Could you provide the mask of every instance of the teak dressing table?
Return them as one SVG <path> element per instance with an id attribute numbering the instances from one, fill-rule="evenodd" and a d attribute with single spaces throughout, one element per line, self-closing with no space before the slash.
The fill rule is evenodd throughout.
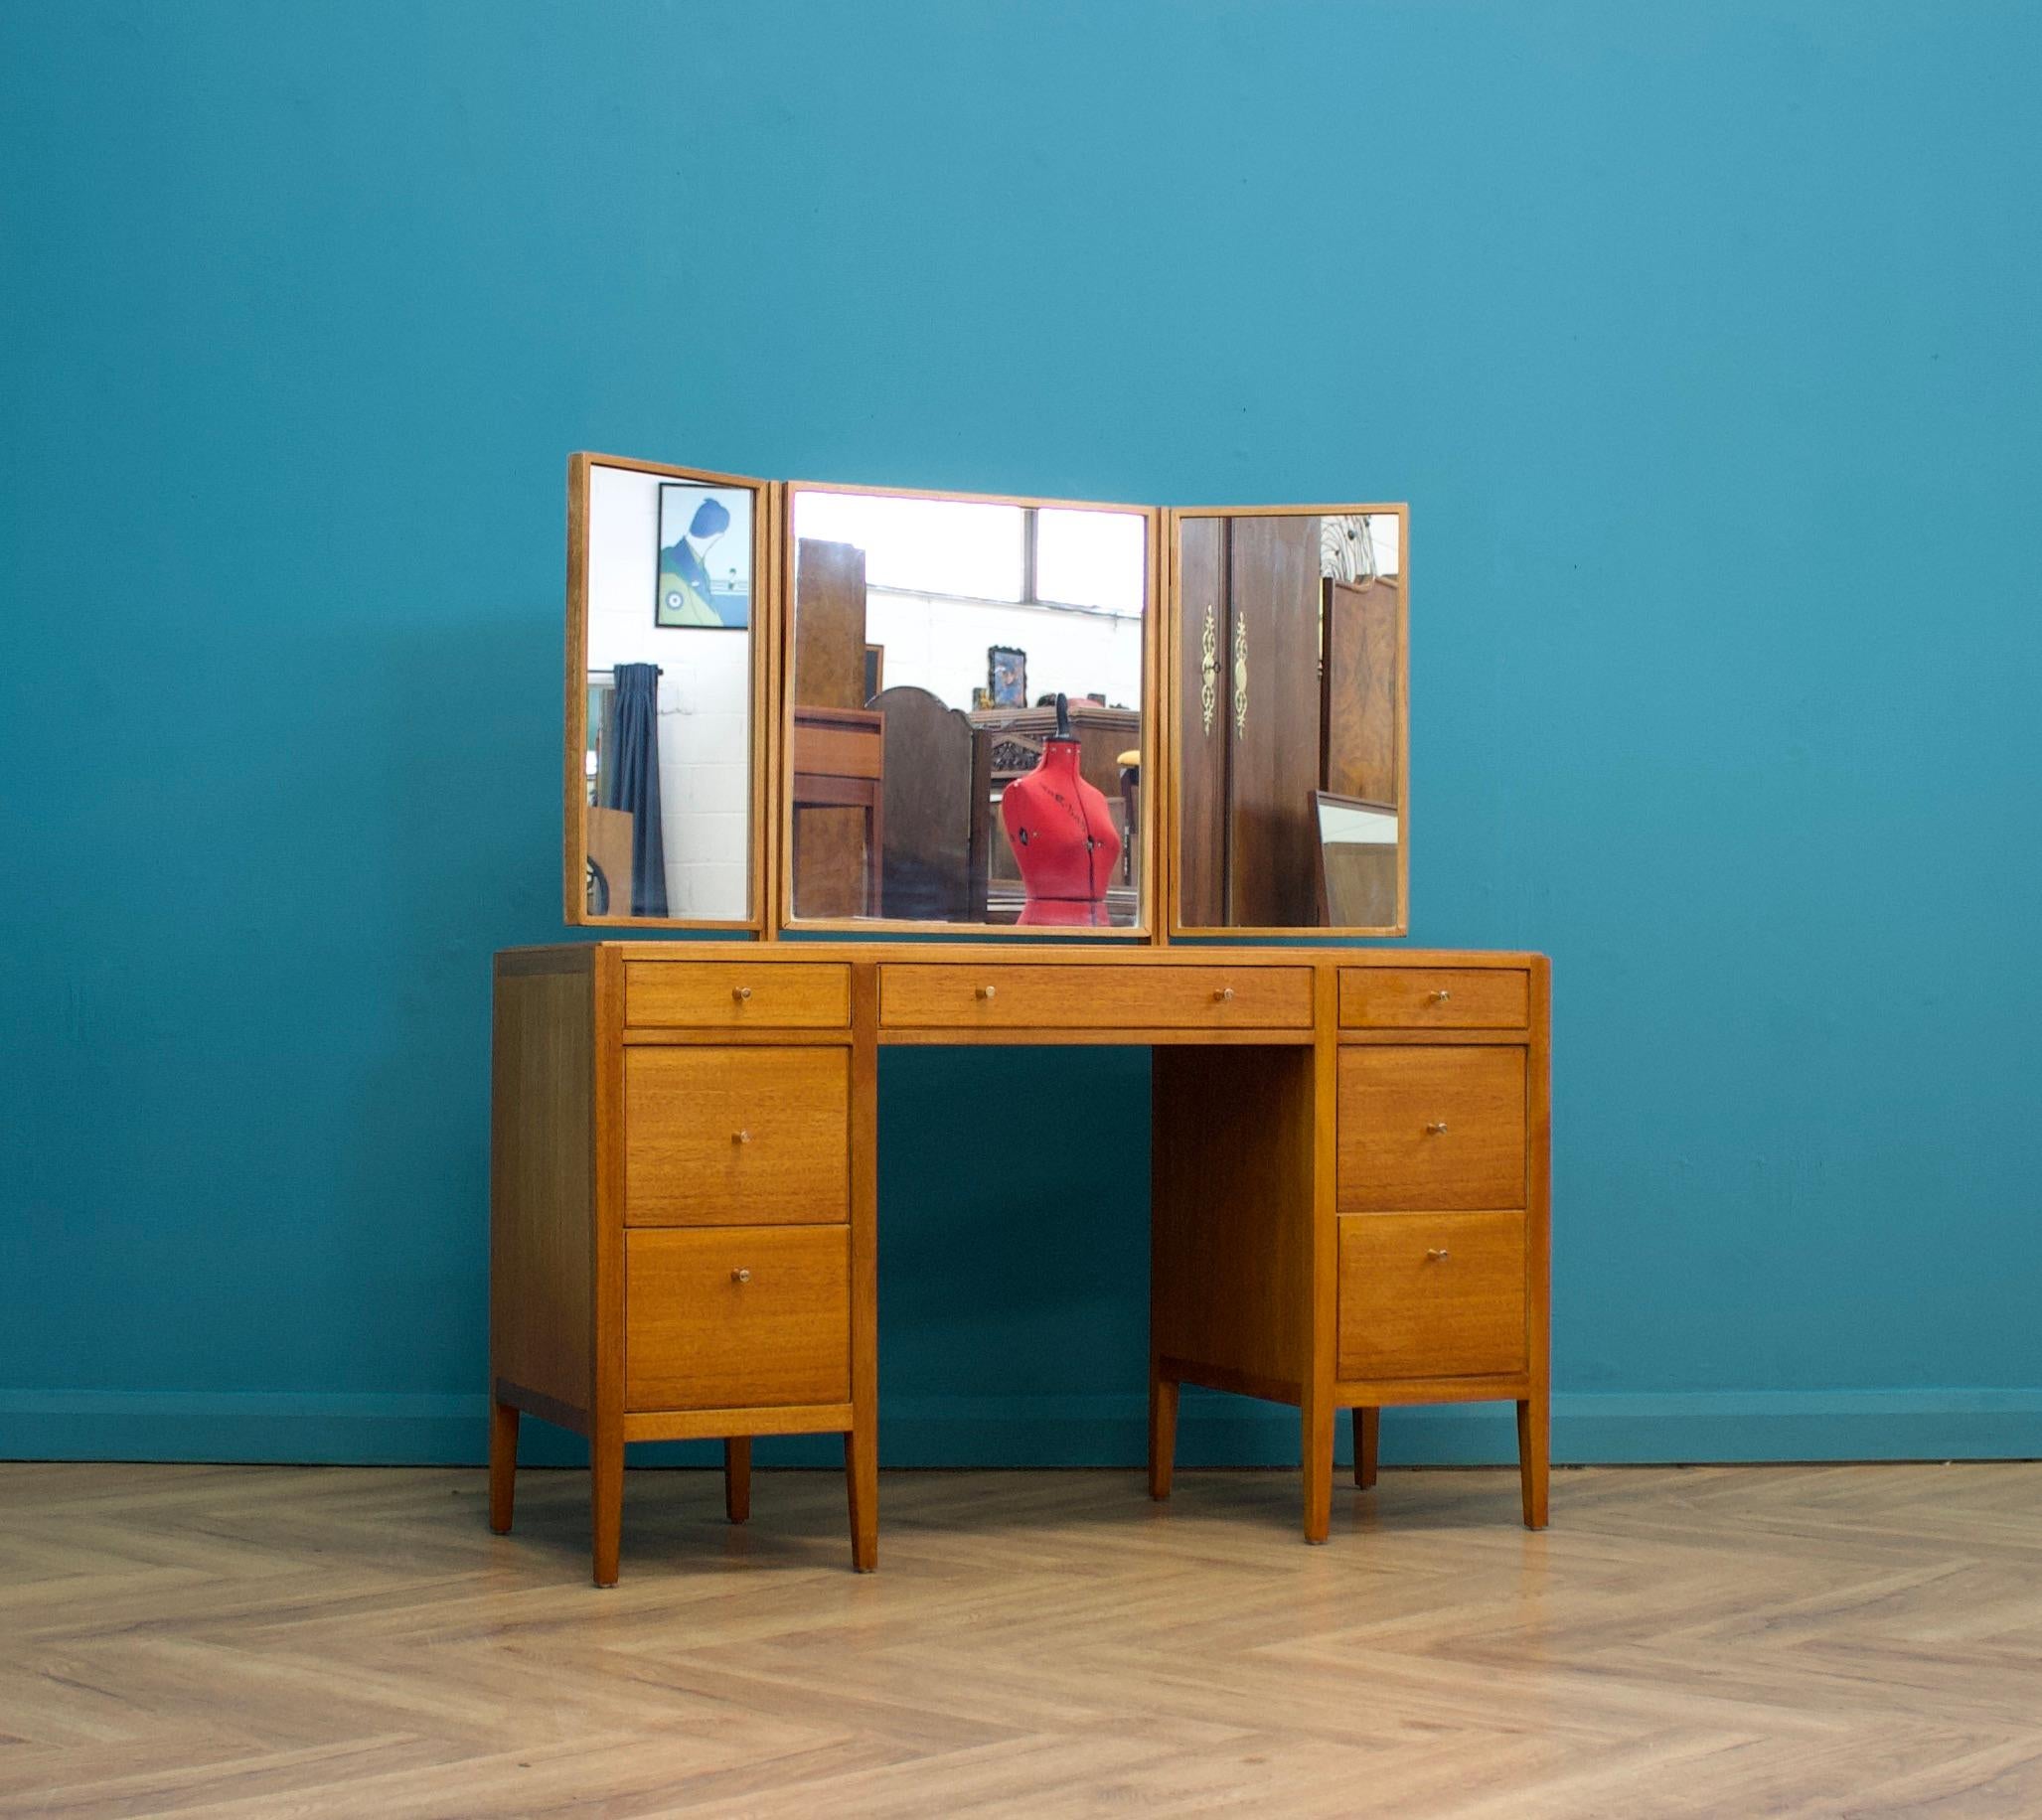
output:
<path id="1" fill-rule="evenodd" d="M 786 486 L 583 455 L 570 464 L 566 905 L 570 923 L 746 930 L 753 941 L 613 939 L 498 954 L 493 1040 L 490 1515 L 510 1528 L 521 1413 L 571 1428 L 590 1441 L 595 1582 L 617 1580 L 624 1448 L 632 1441 L 721 1439 L 728 1517 L 747 1518 L 754 1436 L 843 1433 L 855 1566 L 876 1566 L 877 1048 L 883 1044 L 1133 1044 L 1154 1048 L 1149 1490 L 1169 1496 L 1180 1384 L 1285 1402 L 1300 1411 L 1306 1540 L 1329 1535 L 1336 1411 L 1352 1412 L 1356 1484 L 1374 1482 L 1378 1413 L 1384 1405 L 1508 1399 L 1517 1409 L 1523 1522 L 1545 1525 L 1548 1454 L 1548 963 L 1539 955 L 1189 943 L 1188 935 L 1402 933 L 1406 831 L 1403 619 L 1407 553 L 1402 508 L 1262 508 L 1184 515 L 1000 500 L 965 529 L 996 545 L 1011 524 L 1029 541 L 1011 609 L 958 588 L 941 613 L 1072 615 L 1036 635 L 1108 678 L 1138 636 L 1141 743 L 1126 758 L 1166 778 L 1124 828 L 1171 909 L 1159 928 L 1103 889 L 1081 928 L 1031 897 L 1021 915 L 1049 939 L 1004 945 L 985 897 L 950 892 L 948 842 L 983 866 L 987 806 L 955 791 L 987 789 L 988 769 L 960 710 L 952 746 L 943 701 L 888 713 L 903 689 L 959 687 L 919 621 L 936 578 L 911 564 L 950 534 L 914 518 L 934 496 L 837 493 L 811 521 Z M 752 708 L 733 800 L 751 804 L 734 901 L 647 914 L 648 876 L 683 894 L 713 830 L 667 837 L 716 788 L 710 772 L 681 773 L 707 736 L 664 680 L 682 661 L 727 672 Z M 791 733 L 797 711 L 869 712 L 874 792 L 899 842 L 874 845 L 875 815 L 792 836 Z M 1309 693 L 1255 661 L 1270 648 L 1312 668 L 1310 699 L 1326 690 L 1308 614 L 1328 651 L 1349 642 L 1379 716 L 1333 701 L 1316 740 L 1284 710 L 1308 770 L 1276 789 L 1292 740 L 1265 743 L 1248 703 Z M 1311 872 L 1335 838 L 1380 842 L 1398 913 L 1393 929 L 1326 929 Z M 1372 771 L 1358 837 L 1284 819 L 1341 772 L 1337 709 Z M 970 944 L 836 939 L 932 924 L 841 914 L 878 903 L 973 903 Z M 1218 908 L 1186 924 L 1182 811 L 1216 794 L 1225 804 L 1198 895 Z M 893 645 L 877 709 L 801 681 L 864 663 L 876 627 Z M 656 548 L 660 615 L 694 612 L 697 644 L 661 643 L 648 663 L 631 596 L 652 583 Z M 1098 547 L 1112 529 L 1075 516 L 1096 510 L 1138 520 L 1126 552 L 1075 578 L 1056 536 Z M 1204 576 L 1225 579 L 1203 606 L 1179 598 L 1186 524 Z M 734 525 L 751 558 L 724 575 L 711 550 Z M 914 726 L 914 766 L 887 762 L 892 719 Z M 809 655 L 804 563 L 817 574 L 817 656 Z M 1112 621 L 1115 560 L 1138 607 Z M 1034 598 L 1038 572 L 1092 602 Z M 596 834 L 625 885 L 594 878 Z M 743 591 L 747 628 L 714 627 Z M 939 816 L 911 786 L 934 768 Z M 1101 793 L 1073 814 L 1116 814 Z"/>

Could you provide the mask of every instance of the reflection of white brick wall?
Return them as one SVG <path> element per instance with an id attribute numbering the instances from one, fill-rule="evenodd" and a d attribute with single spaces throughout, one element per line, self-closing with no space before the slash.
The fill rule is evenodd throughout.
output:
<path id="1" fill-rule="evenodd" d="M 749 634 L 741 631 L 657 627 L 654 623 L 659 476 L 598 466 L 591 471 L 588 569 L 590 670 L 607 670 L 620 663 L 649 662 L 661 667 L 659 735 L 663 834 L 670 914 L 739 919 L 746 914 L 745 881 L 748 824 Z"/>

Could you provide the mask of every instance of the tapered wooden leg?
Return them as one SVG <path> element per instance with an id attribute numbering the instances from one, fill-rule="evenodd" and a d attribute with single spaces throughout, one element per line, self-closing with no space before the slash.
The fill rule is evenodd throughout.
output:
<path id="1" fill-rule="evenodd" d="M 750 1513 L 751 1469 L 751 1437 L 733 1437 L 724 1440 L 724 1481 L 726 1516 L 731 1523 L 741 1523 L 747 1520 Z"/>
<path id="2" fill-rule="evenodd" d="M 845 1449 L 854 1567 L 858 1572 L 870 1572 L 876 1568 L 877 1544 L 876 1474 L 876 1437 L 873 1425 L 846 1433 Z"/>
<path id="3" fill-rule="evenodd" d="M 1549 1402 L 1543 1397 L 1516 1403 L 1522 1509 L 1524 1526 L 1531 1530 L 1542 1530 L 1547 1524 L 1549 1465 Z"/>
<path id="4" fill-rule="evenodd" d="M 1351 1412 L 1353 1465 L 1355 1486 L 1365 1489 L 1374 1486 L 1377 1476 L 1380 1409 L 1356 1406 Z"/>
<path id="5" fill-rule="evenodd" d="M 495 1401 L 492 1406 L 489 1451 L 489 1518 L 491 1530 L 499 1534 L 508 1533 L 512 1528 L 518 1443 L 521 1412 L 513 1405 Z"/>
<path id="6" fill-rule="evenodd" d="M 599 1429 L 590 1441 L 593 1580 L 597 1587 L 612 1587 L 617 1583 L 620 1546 L 624 1451 L 621 1431 L 607 1432 Z"/>
<path id="7" fill-rule="evenodd" d="M 1161 1377 L 1152 1362 L 1149 1401 L 1149 1449 L 1148 1466 L 1150 1495 L 1157 1500 L 1168 1499 L 1172 1489 L 1179 1386 L 1177 1381 Z"/>
<path id="8" fill-rule="evenodd" d="M 1320 1544 L 1327 1541 L 1330 1529 L 1334 1456 L 1335 1408 L 1330 1399 L 1315 1397 L 1309 1387 L 1301 1414 L 1301 1439 L 1304 1490 L 1304 1535 L 1307 1543 Z"/>

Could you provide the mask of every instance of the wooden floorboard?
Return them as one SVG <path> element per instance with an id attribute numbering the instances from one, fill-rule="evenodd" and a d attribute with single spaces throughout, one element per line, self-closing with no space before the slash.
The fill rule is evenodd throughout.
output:
<path id="1" fill-rule="evenodd" d="M 1331 1547 L 1298 1542 L 1296 1474 L 1185 1472 L 1164 1507 L 1128 1472 L 887 1473 L 879 1574 L 851 1574 L 840 1475 L 760 1470 L 749 1525 L 727 1526 L 714 1473 L 629 1474 L 622 1585 L 588 1586 L 585 1474 L 527 1470 L 512 1537 L 487 1532 L 480 1470 L 0 1464 L 0 1813 L 47 1815 L 785 1815 L 1386 1814 L 1495 1820 L 1667 1815 L 2042 1815 L 2042 1464 L 1575 1470 L 1556 1475 L 1549 1531 L 1519 1529 L 1515 1472 L 1385 1470 L 1375 1490 L 1338 1489 Z"/>

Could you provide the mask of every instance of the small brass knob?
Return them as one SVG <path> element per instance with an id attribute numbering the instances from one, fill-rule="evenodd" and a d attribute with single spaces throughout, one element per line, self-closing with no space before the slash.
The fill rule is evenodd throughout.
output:
<path id="1" fill-rule="evenodd" d="M 1446 988 L 1439 988 L 1429 992 L 1429 1001 L 1438 1004 L 1444 1004 L 1450 1000 L 1450 990 Z"/>
<path id="2" fill-rule="evenodd" d="M 991 985 L 984 985 L 976 987 L 976 997 L 985 1000 L 992 1000 L 996 994 L 996 987 Z"/>
<path id="3" fill-rule="evenodd" d="M 1424 1128 L 1427 1135 L 1445 1135 L 1448 1130 L 1447 1123 L 1443 1120 L 1428 1122 Z"/>
<path id="4" fill-rule="evenodd" d="M 1428 1261 L 1447 1261 L 1450 1255 L 1449 1250 L 1445 1248 L 1429 1249 L 1426 1254 Z"/>
<path id="5" fill-rule="evenodd" d="M 746 1284 L 751 1280 L 751 1273 L 748 1268 L 736 1268 L 731 1271 L 731 1279 L 733 1283 Z"/>
<path id="6" fill-rule="evenodd" d="M 733 1142 L 742 1145 L 751 1142 L 751 1135 L 747 1129 L 741 1129 L 733 1134 Z"/>
<path id="7" fill-rule="evenodd" d="M 732 988 L 732 995 L 734 1000 L 741 1003 L 750 999 L 752 995 L 752 988 L 748 986 L 737 986 Z"/>
<path id="8" fill-rule="evenodd" d="M 1234 989 L 1230 986 L 1217 988 L 1213 994 L 1215 1001 L 1223 1003 L 1230 1002 L 1234 996 Z"/>

